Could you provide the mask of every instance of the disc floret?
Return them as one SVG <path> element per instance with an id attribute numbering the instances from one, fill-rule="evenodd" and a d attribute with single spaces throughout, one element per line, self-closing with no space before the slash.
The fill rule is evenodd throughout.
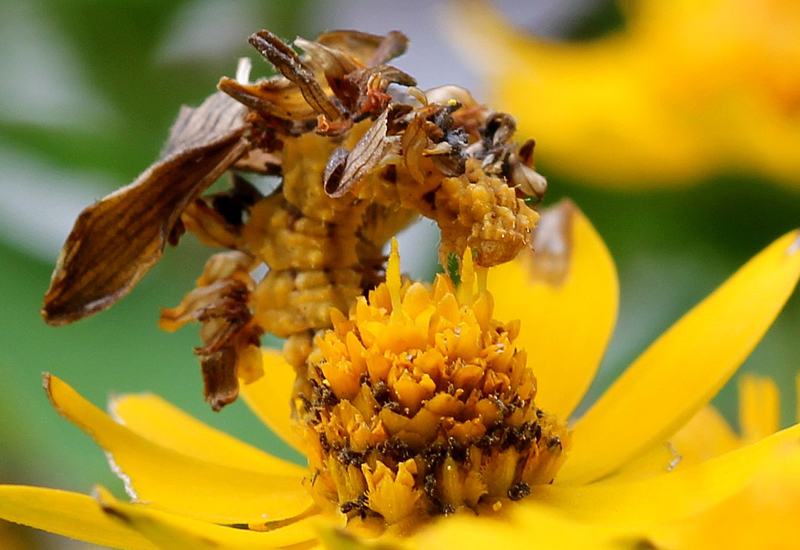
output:
<path id="1" fill-rule="evenodd" d="M 333 316 L 333 328 L 318 336 L 308 361 L 307 384 L 299 384 L 298 410 L 308 444 L 313 492 L 349 515 L 380 516 L 389 524 L 411 521 L 426 514 L 449 513 L 464 507 L 475 509 L 525 497 L 533 485 L 551 483 L 564 457 L 570 436 L 564 425 L 535 406 L 536 380 L 527 363 L 526 352 L 515 347 L 520 322 L 502 323 L 492 318 L 492 296 L 485 288 L 485 275 L 476 277 L 469 248 L 462 259 L 461 284 L 457 290 L 449 276 L 440 273 L 429 288 L 421 283 L 401 280 L 398 255 L 394 246 L 384 282 L 357 301 L 348 318 L 337 311 Z"/>

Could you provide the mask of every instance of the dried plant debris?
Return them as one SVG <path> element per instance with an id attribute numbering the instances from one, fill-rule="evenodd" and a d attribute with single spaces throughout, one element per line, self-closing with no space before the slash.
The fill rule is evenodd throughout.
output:
<path id="1" fill-rule="evenodd" d="M 160 159 L 130 185 L 102 199 L 80 215 L 64 247 L 44 301 L 43 316 L 49 324 L 64 325 L 107 308 L 127 294 L 160 258 L 167 243 L 176 244 L 184 232 L 192 233 L 204 243 L 233 251 L 227 275 L 204 276 L 177 309 L 163 311 L 162 326 L 172 330 L 192 320 L 202 323 L 203 346 L 199 349 L 209 401 L 216 409 L 236 398 L 239 379 L 252 380 L 261 371 L 255 352 L 262 331 L 288 338 L 285 350 L 288 360 L 302 371 L 314 331 L 329 328 L 332 309 L 346 310 L 382 277 L 384 242 L 421 214 L 437 222 L 442 231 L 441 258 L 472 248 L 479 266 L 504 263 L 529 246 L 538 215 L 525 201 L 541 200 L 547 182 L 533 169 L 533 142 L 520 146 L 513 141 L 514 119 L 477 103 L 463 87 L 445 86 L 425 92 L 416 88 L 413 77 L 387 63 L 405 51 L 408 41 L 399 31 L 380 36 L 354 31 L 333 31 L 310 41 L 297 38 L 299 52 L 267 30 L 251 35 L 249 42 L 273 65 L 279 75 L 251 83 L 243 70 L 234 78 L 221 78 L 218 91 L 196 109 L 182 108 Z M 264 197 L 240 176 L 246 172 L 281 176 L 281 185 Z M 209 195 L 204 193 L 225 171 L 231 175 L 231 191 Z M 257 282 L 248 271 L 265 263 L 270 272 Z"/>
<path id="2" fill-rule="evenodd" d="M 49 324 L 64 325 L 109 307 L 129 292 L 159 259 L 170 236 L 187 206 L 235 162 L 250 146 L 244 135 L 247 128 L 243 118 L 245 108 L 220 93 L 215 93 L 196 109 L 182 108 L 160 160 L 150 167 L 131 184 L 107 196 L 81 213 L 64 246 L 44 301 L 43 316 Z"/>

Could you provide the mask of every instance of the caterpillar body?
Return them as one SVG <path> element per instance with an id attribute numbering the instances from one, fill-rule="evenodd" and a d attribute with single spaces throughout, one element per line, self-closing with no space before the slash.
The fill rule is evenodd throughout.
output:
<path id="1" fill-rule="evenodd" d="M 384 37 L 351 31 L 330 31 L 312 42 L 297 38 L 294 44 L 306 52 L 302 56 L 267 30 L 252 34 L 249 41 L 281 74 L 249 84 L 246 66 L 234 79 L 222 78 L 217 92 L 196 109 L 182 108 L 160 159 L 131 184 L 84 210 L 66 241 L 41 312 L 50 324 L 66 324 L 111 306 L 126 294 L 159 259 L 167 243 L 175 245 L 186 230 L 205 243 L 229 250 L 212 256 L 196 286 L 176 308 L 163 310 L 159 326 L 172 331 L 191 321 L 200 321 L 203 345 L 195 350 L 201 360 L 207 400 L 216 411 L 237 397 L 239 380 L 249 381 L 261 375 L 260 337 L 265 331 L 287 339 L 283 352 L 300 372 L 312 347 L 314 332 L 330 327 L 332 310 L 347 311 L 356 300 L 380 281 L 385 260 L 382 250 L 390 238 L 420 215 L 433 219 L 441 229 L 440 259 L 472 249 L 477 265 L 489 267 L 512 259 L 529 242 L 538 215 L 526 202 L 527 197 L 542 198 L 547 183 L 533 168 L 533 142 L 513 143 L 514 119 L 478 104 L 465 89 L 449 85 L 422 93 L 412 77 L 385 63 L 406 50 L 407 38 L 396 31 Z M 246 178 L 247 172 L 281 177 L 278 188 L 264 197 Z M 226 171 L 230 176 L 230 190 L 203 196 L 203 192 Z M 251 272 L 264 263 L 270 270 L 257 282 Z"/>

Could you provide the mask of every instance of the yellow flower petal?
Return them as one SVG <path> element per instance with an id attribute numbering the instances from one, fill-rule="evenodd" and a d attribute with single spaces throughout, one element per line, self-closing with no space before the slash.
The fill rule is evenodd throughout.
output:
<path id="1" fill-rule="evenodd" d="M 565 200 L 543 213 L 538 225 L 532 251 L 524 251 L 516 260 L 492 269 L 489 276 L 489 288 L 494 297 L 496 318 L 507 320 L 520 318 L 521 330 L 518 341 L 526 350 L 539 385 L 536 400 L 539 407 L 562 418 L 568 418 L 583 397 L 595 375 L 615 325 L 618 304 L 619 288 L 615 265 L 604 243 L 583 213 L 571 201 Z"/>
<path id="2" fill-rule="evenodd" d="M 639 479 L 688 467 L 722 455 L 742 446 L 742 442 L 718 411 L 713 406 L 705 406 L 665 444 L 656 446 L 642 456 L 635 459 L 605 479 L 617 481 L 624 479 Z"/>
<path id="3" fill-rule="evenodd" d="M 157 550 L 156 546 L 137 532 L 115 521 L 102 512 L 96 501 L 89 496 L 58 490 L 24 486 L 0 485 L 0 518 L 64 536 L 108 547 L 132 550 Z"/>
<path id="4" fill-rule="evenodd" d="M 308 471 L 304 468 L 280 459 L 236 439 L 201 422 L 157 396 L 150 394 L 129 394 L 110 398 L 109 409 L 112 417 L 134 432 L 162 446 L 199 459 L 234 468 L 243 468 L 269 474 L 290 475 L 302 478 Z"/>
<path id="5" fill-rule="evenodd" d="M 280 438 L 299 452 L 304 454 L 304 446 L 301 438 L 295 427 L 291 407 L 292 389 L 296 378 L 296 374 L 293 369 L 286 361 L 280 351 L 272 349 L 264 349 L 263 354 L 265 375 L 257 381 L 241 387 L 240 394 L 254 413 Z"/>
<path id="6" fill-rule="evenodd" d="M 309 519 L 301 520 L 284 527 L 264 532 L 252 531 L 235 527 L 217 525 L 160 511 L 147 505 L 125 503 L 115 500 L 107 491 L 100 489 L 95 492 L 105 514 L 122 525 L 126 525 L 135 530 L 164 550 L 254 550 L 278 548 L 312 541 L 316 536 Z"/>
<path id="7" fill-rule="evenodd" d="M 608 525 L 626 525 L 631 526 L 680 521 L 694 514 L 701 512 L 735 494 L 747 485 L 753 474 L 769 465 L 777 456 L 797 447 L 800 436 L 800 425 L 795 425 L 753 444 L 695 466 L 641 480 L 624 482 L 607 481 L 588 485 L 564 486 L 549 485 L 533 487 L 529 499 L 550 505 L 577 520 Z"/>
<path id="8" fill-rule="evenodd" d="M 575 425 L 572 450 L 557 479 L 560 483 L 578 483 L 594 480 L 610 473 L 655 446 L 664 442 L 713 397 L 751 352 L 771 324 L 792 292 L 800 275 L 800 232 L 794 231 L 780 238 L 751 260 L 711 295 L 688 313 L 646 350 Z"/>
<path id="9" fill-rule="evenodd" d="M 253 523 L 285 518 L 299 514 L 313 503 L 301 484 L 302 477 L 269 475 L 240 468 L 231 468 L 185 455 L 153 443 L 114 421 L 99 409 L 84 399 L 65 383 L 54 376 L 46 376 L 45 383 L 50 398 L 57 411 L 90 435 L 108 454 L 113 469 L 122 477 L 131 496 L 142 502 L 150 502 L 166 509 L 178 510 L 183 514 L 224 523 Z"/>
<path id="10" fill-rule="evenodd" d="M 750 375 L 744 375 L 739 381 L 739 422 L 742 438 L 748 442 L 756 441 L 777 431 L 780 423 L 780 401 L 779 392 L 775 382 L 768 378 L 761 378 Z"/>
<path id="11" fill-rule="evenodd" d="M 685 468 L 725 454 L 741 446 L 742 442 L 719 412 L 711 406 L 707 406 L 702 409 L 669 440 L 681 459 L 678 468 Z"/>
<path id="12" fill-rule="evenodd" d="M 678 547 L 684 550 L 705 550 L 711 548 L 723 548 L 727 550 L 776 549 L 792 550 L 797 547 L 797 520 L 800 507 L 800 450 L 796 450 L 771 462 L 768 467 L 756 474 L 744 490 L 702 514 L 682 524 L 666 526 L 656 539 L 667 547 Z"/>
<path id="13" fill-rule="evenodd" d="M 671 442 L 667 442 L 651 449 L 627 464 L 604 479 L 604 481 L 613 482 L 629 481 L 642 479 L 670 472 L 681 466 L 683 462 L 682 457 Z"/>
<path id="14" fill-rule="evenodd" d="M 563 515 L 543 506 L 534 503 L 518 509 L 510 510 L 508 518 L 476 518 L 470 513 L 436 522 L 433 526 L 412 537 L 412 545 L 420 550 L 437 550 L 455 548 L 462 550 L 484 550 L 488 548 L 517 549 L 521 550 L 538 549 L 596 550 L 600 549 L 619 550 L 635 548 L 635 542 L 642 540 L 629 530 L 625 532 L 617 528 L 599 525 L 589 525 L 571 520 Z M 338 546 L 342 550 L 350 550 L 344 546 Z"/>

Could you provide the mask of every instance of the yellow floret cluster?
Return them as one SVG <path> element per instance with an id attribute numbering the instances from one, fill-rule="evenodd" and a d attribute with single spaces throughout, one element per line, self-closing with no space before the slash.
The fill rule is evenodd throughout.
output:
<path id="1" fill-rule="evenodd" d="M 550 483 L 563 460 L 570 437 L 564 426 L 535 406 L 536 380 L 526 363 L 526 353 L 514 347 L 520 323 L 500 323 L 492 318 L 492 295 L 480 287 L 476 293 L 471 254 L 468 250 L 462 262 L 462 285 L 457 289 L 448 275 L 438 275 L 430 288 L 420 283 L 401 282 L 397 253 L 392 252 L 385 282 L 357 301 L 348 318 L 336 310 L 332 329 L 318 336 L 308 361 L 307 383 L 299 385 L 298 412 L 308 442 L 313 492 L 322 503 L 334 503 L 347 515 L 379 516 L 389 524 L 405 522 L 430 514 L 449 513 L 464 507 L 496 506 L 504 500 L 526 497 L 532 485 Z"/>

